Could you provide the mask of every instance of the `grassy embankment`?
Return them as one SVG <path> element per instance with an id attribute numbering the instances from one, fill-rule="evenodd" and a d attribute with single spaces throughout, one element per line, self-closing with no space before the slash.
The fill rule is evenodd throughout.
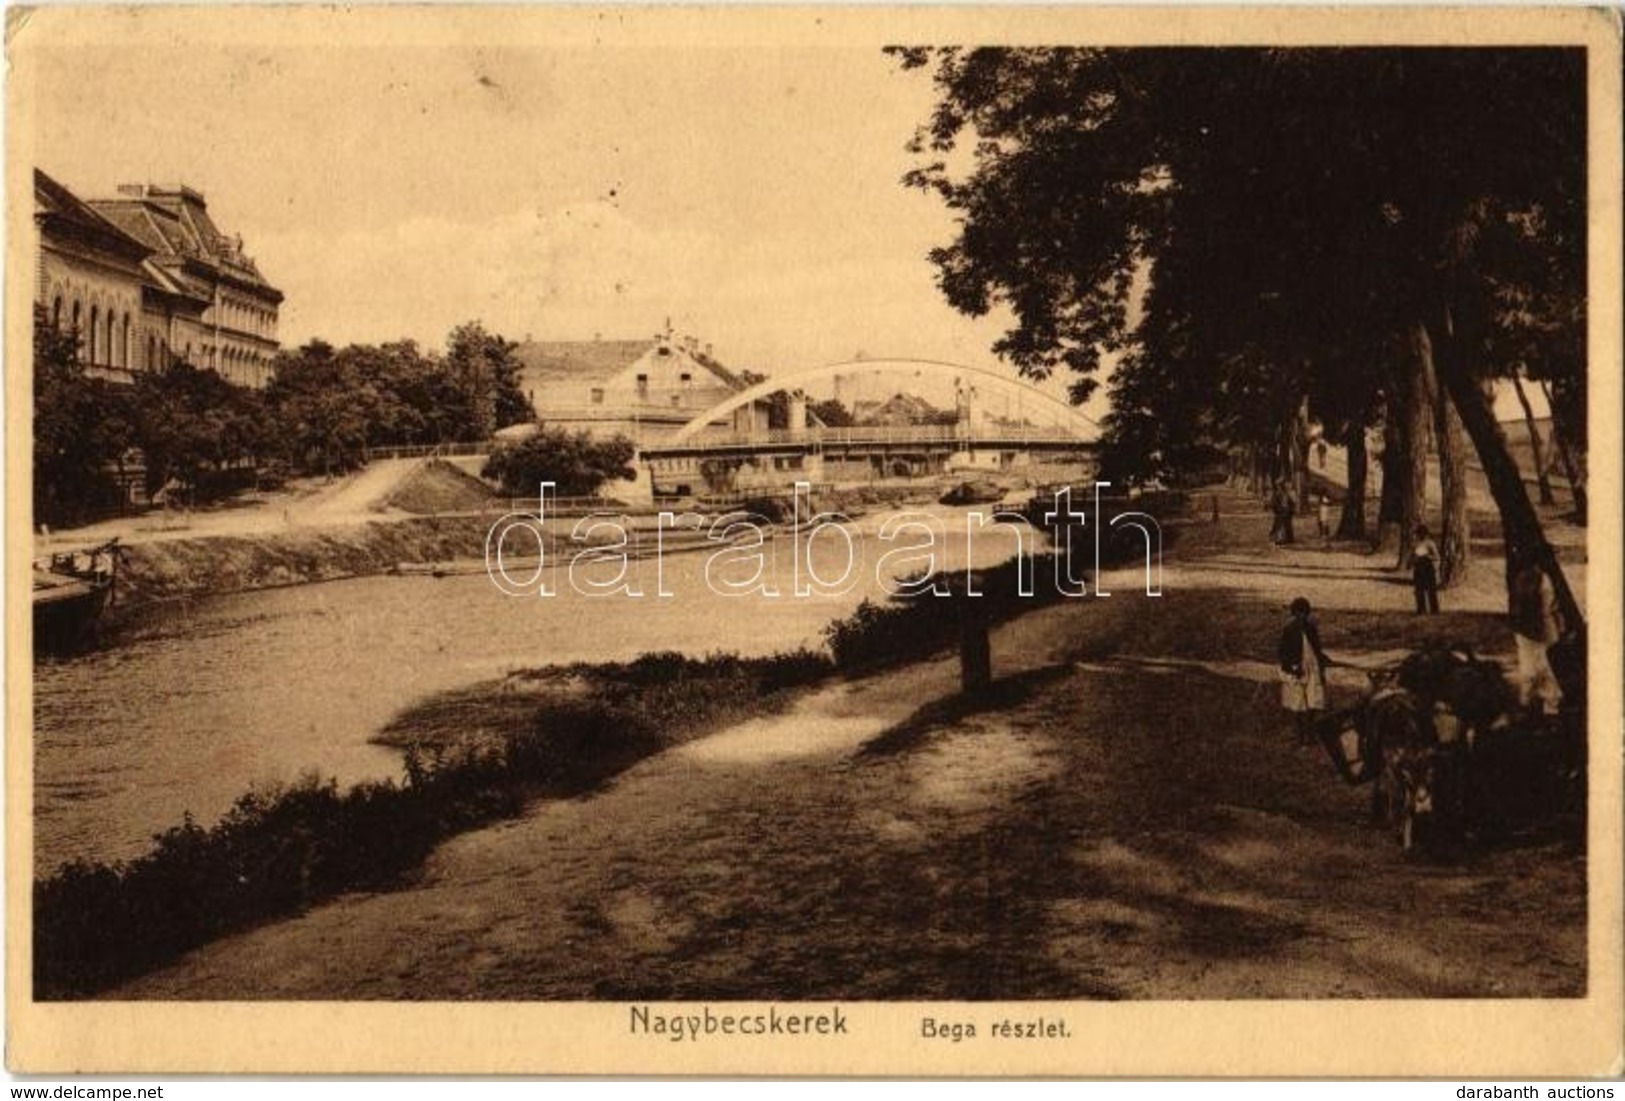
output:
<path id="1" fill-rule="evenodd" d="M 431 461 L 408 476 L 376 506 L 380 519 L 389 512 L 391 523 L 351 519 L 341 523 L 306 525 L 293 518 L 276 530 L 130 542 L 124 549 L 118 584 L 118 606 L 126 611 L 162 601 L 388 573 L 399 564 L 483 557 L 490 519 L 481 512 L 491 507 L 494 492 L 475 478 L 442 461 Z"/>

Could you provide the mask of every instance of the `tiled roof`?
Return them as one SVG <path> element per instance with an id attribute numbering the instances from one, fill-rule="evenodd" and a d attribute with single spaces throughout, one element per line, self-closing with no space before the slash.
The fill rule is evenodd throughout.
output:
<path id="1" fill-rule="evenodd" d="M 140 204 L 99 201 L 94 204 L 98 214 L 119 227 L 123 232 L 139 241 L 153 251 L 162 253 L 171 251 L 169 243 Z"/>
<path id="2" fill-rule="evenodd" d="M 145 274 L 153 284 L 170 293 L 184 295 L 203 303 L 212 302 L 213 288 L 208 282 L 186 272 L 178 262 L 161 262 L 157 260 L 149 260 L 143 266 Z"/>
<path id="3" fill-rule="evenodd" d="M 692 357 L 700 364 L 708 369 L 732 389 L 741 390 L 746 389 L 746 383 L 732 371 L 721 364 L 707 354 L 691 352 Z"/>
<path id="4" fill-rule="evenodd" d="M 562 381 L 577 383 L 607 380 L 628 367 L 661 343 L 656 337 L 638 340 L 546 341 L 529 341 L 519 344 L 515 353 L 528 384 Z M 678 343 L 674 345 L 732 389 L 743 389 L 743 383 L 730 371 L 706 355 L 698 354 Z"/>
<path id="5" fill-rule="evenodd" d="M 141 251 L 139 247 L 148 243 L 129 233 L 121 226 L 103 216 L 90 204 L 78 198 L 67 188 L 36 168 L 34 174 L 36 212 L 55 218 L 84 232 L 116 242 L 133 255 Z"/>
<path id="6" fill-rule="evenodd" d="M 226 269 L 251 282 L 265 284 L 264 278 L 252 260 L 240 254 L 233 241 L 220 232 L 203 207 L 166 192 L 154 195 L 92 201 L 95 210 L 158 253 L 163 260 L 197 258 Z"/>
<path id="7" fill-rule="evenodd" d="M 539 382 L 552 381 L 569 381 L 576 382 L 605 380 L 629 366 L 657 343 L 652 338 L 635 341 L 575 341 L 523 342 L 515 351 L 527 379 Z"/>

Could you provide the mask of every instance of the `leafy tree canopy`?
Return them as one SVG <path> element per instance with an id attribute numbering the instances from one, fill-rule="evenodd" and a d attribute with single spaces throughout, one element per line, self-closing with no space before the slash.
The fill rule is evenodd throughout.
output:
<path id="1" fill-rule="evenodd" d="M 600 441 L 584 432 L 570 432 L 562 428 L 544 427 L 535 434 L 515 443 L 503 445 L 493 452 L 482 472 L 482 476 L 497 481 L 509 496 L 535 496 L 543 481 L 554 482 L 559 497 L 595 496 L 607 481 L 635 478 L 631 464 L 635 454 L 634 444 L 623 436 Z"/>

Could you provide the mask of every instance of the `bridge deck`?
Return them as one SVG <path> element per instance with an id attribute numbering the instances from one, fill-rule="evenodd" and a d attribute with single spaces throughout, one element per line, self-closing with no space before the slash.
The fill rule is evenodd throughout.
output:
<path id="1" fill-rule="evenodd" d="M 980 450 L 1093 451 L 1097 443 L 1058 429 L 1030 427 L 1003 427 L 995 429 L 966 431 L 958 426 L 907 426 L 811 429 L 803 431 L 777 430 L 748 434 L 707 434 L 676 442 L 651 444 L 641 449 L 644 457 L 671 458 L 721 454 L 800 454 L 829 452 L 882 451 L 908 448 L 938 451 Z"/>

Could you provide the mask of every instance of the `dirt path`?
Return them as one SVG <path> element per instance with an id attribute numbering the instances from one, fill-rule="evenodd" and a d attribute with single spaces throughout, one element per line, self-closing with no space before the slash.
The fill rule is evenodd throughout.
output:
<path id="1" fill-rule="evenodd" d="M 412 472 L 423 465 L 423 459 L 379 459 L 371 462 L 362 469 L 342 479 L 332 487 L 300 501 L 288 511 L 293 522 L 308 524 L 340 522 L 368 517 L 382 500 Z"/>
<path id="2" fill-rule="evenodd" d="M 293 525 L 309 527 L 406 518 L 404 514 L 394 515 L 375 511 L 375 506 L 424 462 L 420 459 L 380 459 L 353 473 L 340 476 L 328 484 L 310 485 L 315 479 L 307 479 L 300 490 L 279 491 L 232 502 L 230 507 L 172 513 L 159 511 L 35 537 L 35 554 L 46 554 L 52 549 L 93 545 L 117 537 L 126 545 L 215 536 L 243 536 L 286 531 Z"/>
<path id="3" fill-rule="evenodd" d="M 1131 576 L 1112 576 L 1113 598 L 1071 602 L 1029 615 L 995 633 L 998 689 L 974 708 L 953 699 L 958 668 L 947 660 L 817 691 L 787 715 L 741 725 L 640 764 L 597 795 L 537 804 L 523 818 L 445 843 L 409 890 L 345 897 L 302 916 L 211 945 L 112 996 L 177 999 L 1146 998 L 1573 995 L 1584 988 L 1584 856 L 1558 840 L 1534 841 L 1447 866 L 1409 860 L 1363 819 L 1364 793 L 1340 786 L 1322 757 L 1294 746 L 1276 712 L 1269 656 L 1284 593 L 1304 586 L 1303 568 L 1355 571 L 1342 579 L 1315 578 L 1329 646 L 1346 657 L 1375 656 L 1402 643 L 1414 624 L 1389 609 L 1384 579 L 1290 553 L 1259 550 L 1264 521 L 1229 503 L 1236 518 L 1184 538 L 1184 560 L 1168 570 L 1163 598 L 1134 596 Z M 1248 547 L 1241 564 L 1278 567 L 1271 575 L 1221 565 Z"/>

